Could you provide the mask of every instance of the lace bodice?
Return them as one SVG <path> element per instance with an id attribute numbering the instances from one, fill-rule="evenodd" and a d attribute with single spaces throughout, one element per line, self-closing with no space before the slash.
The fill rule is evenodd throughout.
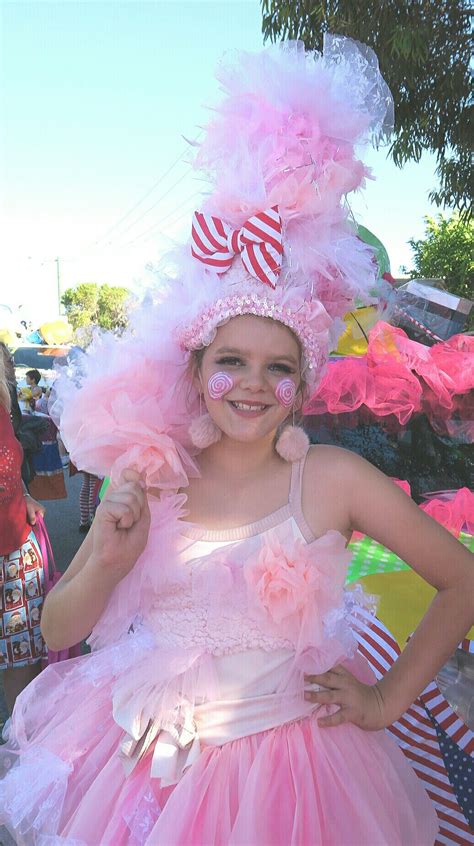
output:
<path id="1" fill-rule="evenodd" d="M 182 557 L 183 570 L 180 583 L 166 586 L 160 594 L 150 613 L 147 622 L 161 644 L 186 648 L 197 647 L 216 656 L 251 649 L 270 650 L 295 647 L 290 639 L 278 635 L 276 631 L 270 631 L 249 608 L 248 591 L 244 576 L 244 563 L 260 549 L 265 540 L 265 534 L 234 542 L 212 542 L 198 541 L 190 547 Z M 291 518 L 279 527 L 285 534 L 293 529 Z"/>
<path id="2" fill-rule="evenodd" d="M 345 549 L 345 540 L 339 532 L 328 532 L 321 538 L 315 539 L 305 521 L 301 508 L 301 485 L 303 466 L 303 461 L 293 464 L 289 499 L 287 504 L 262 520 L 239 528 L 220 531 L 207 531 L 187 526 L 182 530 L 188 537 L 188 544 L 180 556 L 175 579 L 164 584 L 148 612 L 145 622 L 161 644 L 168 647 L 197 648 L 214 655 L 225 655 L 252 649 L 273 650 L 287 649 L 293 651 L 301 644 L 303 620 L 312 614 L 337 615 L 343 603 L 343 585 L 349 555 Z M 323 619 L 309 623 L 312 630 L 305 633 L 313 644 L 316 630 L 319 642 L 323 636 Z"/>

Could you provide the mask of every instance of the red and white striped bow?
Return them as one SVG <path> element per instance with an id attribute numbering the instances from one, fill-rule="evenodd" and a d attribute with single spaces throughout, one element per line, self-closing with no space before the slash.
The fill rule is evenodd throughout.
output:
<path id="1" fill-rule="evenodd" d="M 204 264 L 212 268 L 218 273 L 224 273 L 230 268 L 235 255 L 240 252 L 243 264 L 248 273 L 270 287 L 275 288 L 281 264 L 283 250 L 282 243 L 282 224 L 277 205 L 248 219 L 240 229 L 234 231 L 229 225 L 219 218 L 196 211 L 193 216 L 192 233 L 192 255 Z"/>

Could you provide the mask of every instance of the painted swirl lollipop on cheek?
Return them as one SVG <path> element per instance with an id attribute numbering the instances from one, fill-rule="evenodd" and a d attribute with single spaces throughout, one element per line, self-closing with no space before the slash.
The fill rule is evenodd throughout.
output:
<path id="1" fill-rule="evenodd" d="M 286 408 L 290 408 L 293 405 L 296 393 L 296 387 L 294 382 L 288 378 L 284 378 L 278 382 L 275 391 L 275 395 L 280 405 Z"/>
<path id="2" fill-rule="evenodd" d="M 233 383 L 231 376 L 225 372 L 216 372 L 209 377 L 208 384 L 208 392 L 211 399 L 216 400 L 220 399 L 232 389 Z"/>

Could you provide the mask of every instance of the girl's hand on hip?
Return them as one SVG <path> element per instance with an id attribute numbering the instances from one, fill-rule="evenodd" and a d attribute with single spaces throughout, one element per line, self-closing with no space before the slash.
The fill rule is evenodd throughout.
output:
<path id="1" fill-rule="evenodd" d="M 99 506 L 92 526 L 93 558 L 98 565 L 109 568 L 111 576 L 119 581 L 132 569 L 147 544 L 150 524 L 150 513 L 144 479 L 138 472 L 128 469 L 122 473 L 119 484 L 115 487 L 110 485 L 103 500 Z"/>
<path id="2" fill-rule="evenodd" d="M 386 728 L 392 721 L 387 719 L 385 705 L 382 694 L 377 684 L 369 685 L 362 683 L 348 670 L 342 665 L 338 665 L 326 673 L 315 675 L 305 674 L 305 699 L 316 704 L 339 707 L 332 713 L 319 719 L 318 724 L 322 727 L 330 727 L 349 722 L 365 730 L 378 730 Z M 307 688 L 313 685 L 321 685 L 326 689 L 315 691 Z"/>

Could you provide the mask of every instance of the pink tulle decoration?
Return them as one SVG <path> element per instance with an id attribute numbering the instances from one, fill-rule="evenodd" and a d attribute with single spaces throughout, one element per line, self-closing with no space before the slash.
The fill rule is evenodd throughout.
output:
<path id="1" fill-rule="evenodd" d="M 69 386 L 60 380 L 59 390 L 65 392 L 60 423 L 62 437 L 70 452 L 71 459 L 78 468 L 102 476 L 111 476 L 113 482 L 117 483 L 123 470 L 129 466 L 145 473 L 148 484 L 166 489 L 177 488 L 187 484 L 188 472 L 195 472 L 195 467 L 181 440 L 181 430 L 185 417 L 177 405 L 174 386 L 169 384 L 170 375 L 164 362 L 136 358 L 128 349 L 128 361 L 110 373 L 107 369 L 108 361 L 103 361 L 103 372 L 85 380 L 83 386 L 73 399 L 66 392 Z M 171 407 L 174 409 L 174 427 L 169 423 Z"/>
<path id="2" fill-rule="evenodd" d="M 287 425 L 276 441 L 275 448 L 279 455 L 285 460 L 292 463 L 301 459 L 305 455 L 310 443 L 307 433 L 301 427 Z"/>
<path id="3" fill-rule="evenodd" d="M 457 535 L 462 531 L 470 534 L 474 534 L 474 493 L 465 487 L 455 492 L 453 491 L 439 492 L 433 495 L 424 495 L 433 497 L 426 502 L 420 505 L 421 509 L 450 531 Z"/>
<path id="4" fill-rule="evenodd" d="M 246 561 L 244 565 L 244 575 L 247 585 L 249 602 L 256 614 L 262 616 L 270 623 L 278 626 L 278 631 L 298 641 L 298 649 L 321 645 L 324 637 L 324 623 L 329 613 L 342 604 L 345 579 L 345 568 L 341 566 L 340 554 L 344 554 L 345 539 L 336 532 L 328 532 L 325 536 L 310 544 L 295 539 L 292 550 L 282 544 L 275 533 L 270 533 L 265 544 L 256 556 Z M 348 563 L 352 555 L 348 552 L 346 557 Z M 335 559 L 337 553 L 337 566 Z"/>
<path id="5" fill-rule="evenodd" d="M 354 411 L 364 403 L 369 393 L 367 384 L 368 374 L 366 361 L 362 358 L 349 357 L 329 362 L 328 368 L 316 391 L 305 405 L 303 410 L 305 415 L 318 415 L 328 413 L 335 414 Z"/>
<path id="6" fill-rule="evenodd" d="M 447 408 L 452 406 L 451 395 L 456 392 L 454 382 L 447 373 L 440 371 L 432 357 L 430 348 L 409 339 L 403 330 L 389 325 L 380 320 L 371 330 L 367 356 L 368 361 L 372 363 L 396 361 L 410 371 L 423 379 L 437 395 L 441 404 Z"/>
<path id="7" fill-rule="evenodd" d="M 192 443 L 199 449 L 204 449 L 210 446 L 220 440 L 222 433 L 209 414 L 205 413 L 194 419 L 189 426 L 189 433 Z"/>
<path id="8" fill-rule="evenodd" d="M 452 417 L 463 416 L 462 438 L 468 441 L 474 440 L 473 410 L 474 404 L 474 345 L 471 338 L 463 342 L 458 336 L 431 348 L 410 340 L 404 331 L 380 321 L 370 332 L 367 353 L 362 357 L 346 357 L 330 362 L 328 369 L 319 386 L 304 407 L 304 415 L 337 414 L 353 412 L 362 407 L 379 417 L 395 416 L 400 425 L 405 425 L 416 412 L 425 411 L 434 428 L 442 434 L 459 429 Z"/>
<path id="9" fill-rule="evenodd" d="M 378 416 L 383 417 L 390 415 L 395 415 L 402 426 L 406 424 L 414 413 L 421 409 L 421 403 L 422 389 L 418 380 L 406 367 L 396 362 L 390 361 L 370 366 L 368 373 L 368 383 L 370 390 L 367 399 L 367 404 L 371 411 Z"/>
<path id="10" fill-rule="evenodd" d="M 330 364 L 326 374 L 316 392 L 306 404 L 304 408 L 304 415 L 331 413 L 336 414 L 354 411 L 365 404 L 375 415 L 382 417 L 394 415 L 402 426 L 406 424 L 414 412 L 420 410 L 422 390 L 417 378 L 401 364 L 395 361 L 370 365 L 366 358 L 355 358 L 349 357 Z"/>
<path id="11" fill-rule="evenodd" d="M 187 485 L 187 476 L 183 471 L 183 467 L 175 441 L 166 434 L 150 431 L 146 436 L 146 442 L 129 446 L 114 462 L 111 468 L 110 477 L 112 484 L 119 484 L 124 470 L 131 468 L 144 475 L 147 487 L 162 486 L 166 475 L 172 482 L 173 486 Z M 145 442 L 145 432 L 142 436 Z"/>
<path id="12" fill-rule="evenodd" d="M 467 335 L 455 335 L 444 343 L 437 344 L 430 348 L 430 355 L 438 370 L 446 374 L 452 381 L 454 385 L 454 394 L 462 394 L 474 389 L 474 337 Z"/>

